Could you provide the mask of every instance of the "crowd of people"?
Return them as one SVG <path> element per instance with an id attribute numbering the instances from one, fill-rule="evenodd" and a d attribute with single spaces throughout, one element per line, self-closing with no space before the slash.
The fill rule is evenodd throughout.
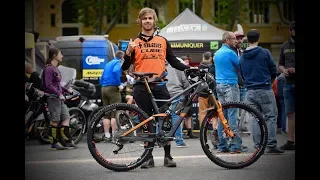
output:
<path id="1" fill-rule="evenodd" d="M 281 46 L 279 63 L 277 67 L 270 51 L 259 46 L 260 32 L 256 29 L 249 30 L 246 36 L 249 46 L 242 50 L 241 45 L 245 36 L 243 32 L 225 32 L 222 37 L 222 45 L 216 52 L 203 52 L 202 60 L 198 68 L 204 68 L 214 75 L 216 82 L 216 87 L 210 87 L 220 102 L 235 101 L 243 101 L 254 107 L 264 115 L 268 129 L 268 138 L 266 153 L 273 154 L 295 149 L 295 108 L 295 24 L 293 21 L 290 25 L 290 39 Z M 111 104 L 124 102 L 137 105 L 151 117 L 154 111 L 145 86 L 134 79 L 130 71 L 141 72 L 156 72 L 155 78 L 166 79 L 165 83 L 160 83 L 149 88 L 156 99 L 169 99 L 190 86 L 182 70 L 192 68 L 189 64 L 191 59 L 186 56 L 176 57 L 167 39 L 156 34 L 157 15 L 152 8 L 143 8 L 139 13 L 137 21 L 141 27 L 141 31 L 136 38 L 130 40 L 126 51 L 117 51 L 114 59 L 106 64 L 100 80 L 102 101 L 104 106 Z M 76 147 L 70 136 L 68 127 L 70 116 L 66 106 L 63 102 L 62 91 L 71 91 L 60 86 L 61 75 L 57 69 L 57 64 L 62 61 L 63 56 L 60 50 L 53 48 L 49 50 L 49 57 L 44 70 L 43 84 L 45 92 L 56 94 L 60 99 L 49 99 L 48 106 L 51 116 L 50 132 L 51 148 L 58 150 Z M 249 149 L 243 144 L 239 134 L 228 146 L 223 134 L 223 128 L 221 122 L 212 123 L 212 133 L 218 152 L 225 153 L 238 153 L 245 152 Z M 183 125 L 187 129 L 187 138 L 199 138 L 193 134 L 192 110 L 186 116 L 184 121 L 174 135 L 178 138 L 175 142 L 177 147 L 187 147 L 183 133 Z M 115 113 L 104 116 L 104 139 L 111 142 L 113 135 L 117 130 Z M 200 126 L 206 114 L 203 110 L 210 107 L 211 103 L 206 93 L 200 93 L 198 99 L 199 105 L 198 118 Z M 171 142 L 164 146 L 164 167 L 177 167 L 176 163 L 171 155 Z M 238 113 L 232 109 L 227 112 L 229 126 L 236 131 L 238 126 Z M 288 134 L 288 142 L 278 149 L 276 134 L 279 128 Z M 155 167 L 152 153 L 149 158 L 140 168 L 146 168 Z M 252 125 L 253 140 L 255 144 L 260 144 L 253 120 Z M 26 64 L 26 73 L 31 74 L 30 81 L 34 77 L 30 64 Z M 173 124 L 180 118 L 173 111 L 171 115 Z M 148 124 L 148 132 L 155 132 L 154 124 Z M 161 51 L 154 53 L 150 51 L 154 47 L 160 47 Z M 145 149 L 154 145 L 150 142 L 144 144 Z M 172 103 L 173 109 L 180 99 Z M 162 106 L 164 102 L 157 102 L 158 107 Z M 153 44 L 147 47 L 143 44 Z M 288 128 L 286 128 L 286 119 L 288 123 Z"/>

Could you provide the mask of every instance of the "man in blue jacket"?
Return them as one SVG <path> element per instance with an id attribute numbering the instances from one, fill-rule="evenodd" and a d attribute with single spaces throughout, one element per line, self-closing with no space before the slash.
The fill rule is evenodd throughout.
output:
<path id="1" fill-rule="evenodd" d="M 215 67 L 215 75 L 217 84 L 216 89 L 218 99 L 221 103 L 225 102 L 234 101 L 240 101 L 240 94 L 239 90 L 237 70 L 239 70 L 239 60 L 237 55 L 233 49 L 236 48 L 236 37 L 234 33 L 228 31 L 223 34 L 222 39 L 223 46 L 218 50 L 217 50 L 214 57 Z M 230 148 L 227 144 L 227 139 L 223 135 L 223 126 L 219 120 L 218 127 L 219 144 L 217 145 L 218 152 L 222 152 L 239 153 L 248 151 L 247 147 L 242 146 L 242 141 L 239 135 L 230 142 Z M 239 112 L 238 109 L 232 109 L 224 110 L 224 115 L 228 120 L 230 128 L 236 131 L 238 127 L 237 118 Z"/>
<path id="2" fill-rule="evenodd" d="M 104 70 L 100 79 L 100 83 L 102 88 L 101 93 L 103 105 L 104 106 L 117 103 L 121 103 L 121 96 L 120 92 L 123 88 L 121 85 L 120 77 L 122 72 L 120 61 L 124 56 L 124 52 L 122 51 L 117 51 L 115 55 L 116 57 L 105 65 Z M 116 132 L 117 126 L 115 117 L 115 113 L 114 112 L 109 115 L 109 114 L 105 116 L 103 121 L 104 129 L 104 136 L 106 141 L 111 141 L 111 136 L 109 131 L 110 127 L 110 120 L 111 122 L 112 133 Z"/>
<path id="3" fill-rule="evenodd" d="M 263 48 L 258 46 L 258 42 L 260 38 L 260 34 L 258 30 L 255 29 L 248 31 L 247 36 L 249 46 L 243 53 L 240 59 L 240 66 L 241 74 L 244 80 L 244 85 L 247 89 L 246 98 L 246 102 L 258 110 L 264 115 L 266 122 L 268 130 L 268 139 L 266 153 L 275 154 L 285 152 L 277 148 L 276 129 L 277 131 L 277 116 L 278 112 L 277 108 L 276 101 L 272 88 L 272 84 L 277 74 L 277 68 L 275 64 L 271 54 L 269 50 Z M 252 120 L 252 130 L 253 140 L 255 144 L 255 148 L 257 148 L 259 144 L 260 139 L 258 125 L 256 120 Z"/>

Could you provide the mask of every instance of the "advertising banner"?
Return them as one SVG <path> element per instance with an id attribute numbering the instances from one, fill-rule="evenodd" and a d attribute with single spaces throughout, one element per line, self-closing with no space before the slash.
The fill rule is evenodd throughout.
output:
<path id="1" fill-rule="evenodd" d="M 105 64 L 109 61 L 108 56 L 108 45 L 107 40 L 88 40 L 83 42 L 82 47 L 83 47 L 82 54 L 82 65 L 83 79 L 90 80 L 97 80 L 101 75 L 103 71 Z"/>

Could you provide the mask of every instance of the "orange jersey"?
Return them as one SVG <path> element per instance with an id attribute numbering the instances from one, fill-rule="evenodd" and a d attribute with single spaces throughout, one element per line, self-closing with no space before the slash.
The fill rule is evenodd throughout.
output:
<path id="1" fill-rule="evenodd" d="M 166 71 L 165 60 L 169 62 L 171 66 L 179 70 L 189 69 L 189 66 L 185 65 L 176 58 L 169 43 L 164 37 L 156 35 L 152 37 L 148 40 L 144 39 L 139 33 L 139 37 L 133 40 L 137 45 L 134 49 L 130 56 L 125 55 L 125 61 L 122 66 L 122 70 L 127 70 L 132 63 L 134 66 L 134 72 L 140 72 L 144 73 L 149 72 L 154 72 L 158 74 L 153 77 L 159 77 Z"/>
<path id="2" fill-rule="evenodd" d="M 167 46 L 166 45 L 166 40 L 160 36 L 155 36 L 148 42 L 146 42 L 138 38 L 137 37 L 134 41 L 137 45 L 134 50 L 134 71 L 137 72 L 154 72 L 158 74 L 159 75 L 154 75 L 159 77 L 165 70 L 166 66 L 165 67 L 166 50 Z"/>

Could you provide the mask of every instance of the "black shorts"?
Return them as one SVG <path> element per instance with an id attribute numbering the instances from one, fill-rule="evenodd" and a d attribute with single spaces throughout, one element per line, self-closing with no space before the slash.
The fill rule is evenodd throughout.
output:
<path id="1" fill-rule="evenodd" d="M 133 90 L 133 96 L 135 101 L 138 106 L 139 107 L 143 110 L 150 116 L 154 114 L 153 106 L 148 93 L 144 84 L 135 84 Z M 162 85 L 160 86 L 150 86 L 150 88 L 152 92 L 155 99 L 170 99 L 170 95 L 166 86 L 167 85 Z M 165 102 L 156 102 L 158 107 L 159 108 L 165 104 Z"/>
<path id="2" fill-rule="evenodd" d="M 121 94 L 121 101 L 122 103 L 126 103 L 126 96 L 128 95 L 124 94 Z"/>
<path id="3" fill-rule="evenodd" d="M 192 117 L 193 112 L 192 111 L 192 106 L 188 112 L 187 111 L 187 116 Z"/>

